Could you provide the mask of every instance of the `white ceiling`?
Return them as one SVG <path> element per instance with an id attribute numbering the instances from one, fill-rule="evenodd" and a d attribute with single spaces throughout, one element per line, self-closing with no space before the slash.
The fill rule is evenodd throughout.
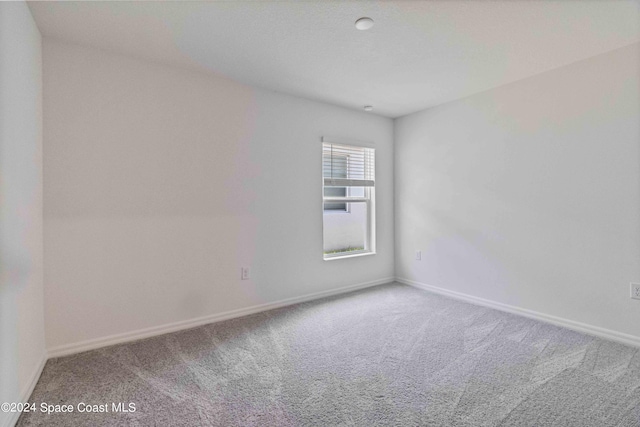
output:
<path id="1" fill-rule="evenodd" d="M 194 69 L 208 70 L 251 85 L 358 109 L 370 104 L 375 107 L 374 114 L 396 117 L 511 82 L 640 41 L 640 0 L 597 0 L 335 1 L 311 1 L 119 2 L 30 2 L 30 8 L 44 37 L 49 37 Z M 356 31 L 354 21 L 363 15 L 373 18 L 376 25 L 369 31 Z"/>

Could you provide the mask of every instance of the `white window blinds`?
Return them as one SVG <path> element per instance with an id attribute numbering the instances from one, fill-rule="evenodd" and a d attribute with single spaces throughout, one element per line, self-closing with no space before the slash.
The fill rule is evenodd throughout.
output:
<path id="1" fill-rule="evenodd" d="M 323 172 L 324 186 L 337 187 L 373 187 L 375 183 L 375 149 L 363 147 L 353 146 L 331 143 L 323 143 Z"/>

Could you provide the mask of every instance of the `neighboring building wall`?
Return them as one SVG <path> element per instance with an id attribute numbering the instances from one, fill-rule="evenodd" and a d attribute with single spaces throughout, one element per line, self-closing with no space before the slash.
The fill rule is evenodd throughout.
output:
<path id="1" fill-rule="evenodd" d="M 324 251 L 328 251 L 339 250 L 349 248 L 359 248 L 364 247 L 365 243 L 366 229 L 367 224 L 366 220 L 367 212 L 365 203 L 352 203 L 348 212 L 331 211 L 324 213 L 323 223 L 324 245 Z"/>
<path id="2" fill-rule="evenodd" d="M 42 220 L 42 86 L 41 37 L 25 2 L 0 2 L 0 402 L 25 402 L 32 386 L 37 379 L 45 357 L 42 263 L 43 239 Z M 18 414 L 0 412 L 0 427 L 14 422 Z"/>

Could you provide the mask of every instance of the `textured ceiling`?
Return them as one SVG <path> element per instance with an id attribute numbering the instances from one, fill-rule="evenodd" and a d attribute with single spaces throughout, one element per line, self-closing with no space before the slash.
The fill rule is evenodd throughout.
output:
<path id="1" fill-rule="evenodd" d="M 247 84 L 357 109 L 370 104 L 375 106 L 374 114 L 396 117 L 456 99 L 640 41 L 640 0 L 600 0 L 332 1 L 312 1 L 128 2 L 29 2 L 30 7 L 43 36 L 195 69 L 211 71 Z M 375 19 L 375 26 L 369 31 L 357 31 L 352 23 L 362 15 Z"/>

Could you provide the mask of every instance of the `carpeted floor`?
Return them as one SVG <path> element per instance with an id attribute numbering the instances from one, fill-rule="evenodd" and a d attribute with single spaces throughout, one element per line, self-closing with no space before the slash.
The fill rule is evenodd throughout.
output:
<path id="1" fill-rule="evenodd" d="M 30 401 L 40 404 L 74 404 L 74 413 L 24 414 L 17 425 L 77 426 L 393 426 L 598 426 L 640 426 L 640 355 L 636 349 L 506 313 L 464 303 L 402 285 L 392 284 L 153 338 L 49 361 Z M 78 403 L 108 404 L 109 413 L 78 413 Z M 135 413 L 113 413 L 112 402 L 135 403 Z"/>

